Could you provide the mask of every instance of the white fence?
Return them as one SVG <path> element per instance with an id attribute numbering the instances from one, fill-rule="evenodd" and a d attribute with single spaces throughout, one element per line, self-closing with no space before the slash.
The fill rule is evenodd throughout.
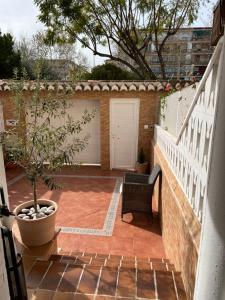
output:
<path id="1" fill-rule="evenodd" d="M 166 97 L 165 106 L 164 104 L 161 108 L 160 126 L 175 136 L 178 136 L 179 133 L 184 121 L 193 99 L 196 92 L 196 88 L 197 88 L 199 84 L 197 81 L 196 83 L 190 86 L 185 87 L 179 91 L 177 91 L 173 93 Z"/>
<path id="2" fill-rule="evenodd" d="M 222 55 L 221 55 L 224 38 L 221 38 L 216 48 L 203 77 L 199 85 L 189 111 L 178 136 L 177 140 L 167 132 L 157 125 L 155 128 L 155 140 L 164 154 L 170 166 L 186 195 L 194 211 L 200 222 L 202 221 L 203 204 L 206 198 L 206 191 L 208 175 L 208 169 L 210 157 L 213 132 L 215 116 L 214 116 L 219 85 L 221 76 L 225 76 L 221 71 L 222 59 Z"/>

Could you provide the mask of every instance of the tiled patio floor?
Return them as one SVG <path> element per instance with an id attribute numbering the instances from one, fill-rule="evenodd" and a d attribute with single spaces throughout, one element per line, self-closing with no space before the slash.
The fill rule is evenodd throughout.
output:
<path id="1" fill-rule="evenodd" d="M 100 177 L 95 178 L 96 177 L 63 177 L 57 178 L 62 186 L 61 190 L 48 191 L 44 185 L 40 184 L 38 188 L 38 195 L 45 199 L 51 199 L 57 203 L 59 212 L 56 217 L 56 226 L 61 226 L 75 228 L 79 227 L 82 228 L 89 228 L 100 229 L 103 227 L 105 218 L 108 208 L 114 189 L 116 181 L 116 178 Z M 30 185 L 25 178 L 22 178 L 14 183 L 12 189 L 10 192 L 10 200 L 11 208 L 14 209 L 16 205 L 18 205 L 24 201 L 32 200 L 32 193 Z M 17 197 L 19 192 L 19 198 Z"/>
<path id="2" fill-rule="evenodd" d="M 128 214 L 124 216 L 124 221 L 122 221 L 120 216 L 121 206 L 120 194 L 114 195 L 117 179 L 123 177 L 123 172 L 119 171 L 103 171 L 98 167 L 83 167 L 77 170 L 66 168 L 58 174 L 61 177 L 56 179 L 64 185 L 63 190 L 47 191 L 44 186 L 39 185 L 39 198 L 50 198 L 58 203 L 59 209 L 56 223 L 59 227 L 89 229 L 85 234 L 85 231 L 69 233 L 60 232 L 54 241 L 45 246 L 32 248 L 25 248 L 24 254 L 38 256 L 43 256 L 58 252 L 59 248 L 68 251 L 76 250 L 94 253 L 121 255 L 144 257 L 165 258 L 165 254 L 156 209 L 154 211 L 154 216 L 153 220 L 144 214 Z M 9 186 L 9 201 L 12 208 L 21 201 L 30 200 L 32 196 L 30 187 L 26 182 L 24 178 L 15 179 L 21 173 L 15 170 L 8 170 L 7 175 Z M 110 219 L 112 230 L 112 234 L 104 228 L 110 208 L 115 211 L 115 223 L 114 225 L 113 214 L 110 214 Z M 18 231 L 15 223 L 14 230 L 19 241 Z M 113 207 L 112 203 L 113 194 L 115 197 Z M 68 202 L 70 207 L 66 208 Z M 115 200 L 118 195 L 118 201 Z M 97 230 L 97 235 L 94 230 Z"/>

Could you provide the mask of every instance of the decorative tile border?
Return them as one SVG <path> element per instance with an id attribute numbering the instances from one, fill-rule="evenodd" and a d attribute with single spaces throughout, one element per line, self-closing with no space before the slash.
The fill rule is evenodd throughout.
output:
<path id="1" fill-rule="evenodd" d="M 116 182 L 114 190 L 111 199 L 106 216 L 103 227 L 102 229 L 83 228 L 75 227 L 57 227 L 60 228 L 62 233 L 82 234 L 86 235 L 107 236 L 112 236 L 114 226 L 116 217 L 117 210 L 119 202 L 119 199 L 122 181 L 122 177 L 104 176 L 100 176 L 70 175 L 55 175 L 54 177 L 75 178 L 79 178 L 106 179 L 116 179 Z"/>
<path id="2" fill-rule="evenodd" d="M 120 197 L 122 181 L 123 181 L 122 177 L 108 176 L 96 176 L 76 175 L 54 175 L 54 177 L 69 178 L 83 178 L 90 179 L 88 178 L 95 179 L 116 179 L 116 181 L 114 189 L 105 219 L 104 224 L 102 229 L 83 228 L 75 227 L 66 227 L 60 226 L 56 228 L 60 228 L 62 233 L 81 234 L 87 235 L 106 236 L 112 236 L 114 226 L 116 217 L 117 210 L 119 202 L 119 197 Z M 10 186 L 21 179 L 26 175 L 24 174 L 20 174 L 8 182 L 8 186 Z"/>

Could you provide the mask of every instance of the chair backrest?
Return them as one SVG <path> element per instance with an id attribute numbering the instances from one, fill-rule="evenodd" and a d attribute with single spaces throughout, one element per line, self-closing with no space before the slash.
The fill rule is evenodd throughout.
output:
<path id="1" fill-rule="evenodd" d="M 153 187 L 159 175 L 160 176 L 162 175 L 162 171 L 160 166 L 157 164 L 156 164 L 153 169 L 149 177 L 149 184 L 153 185 Z"/>
<path id="2" fill-rule="evenodd" d="M 127 182 L 139 183 L 144 184 L 149 184 L 149 179 L 150 175 L 145 174 L 131 173 L 125 173 L 124 177 L 124 181 Z"/>

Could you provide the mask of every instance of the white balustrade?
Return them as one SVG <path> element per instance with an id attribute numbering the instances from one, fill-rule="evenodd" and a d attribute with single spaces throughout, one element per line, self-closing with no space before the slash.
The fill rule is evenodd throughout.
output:
<path id="1" fill-rule="evenodd" d="M 202 221 L 203 204 L 206 198 L 206 189 L 208 177 L 208 170 L 211 148 L 214 124 L 215 110 L 218 94 L 218 87 L 221 76 L 221 54 L 222 44 L 224 39 L 222 37 L 215 50 L 211 60 L 197 90 L 192 104 L 179 134 L 177 140 L 170 134 L 159 126 L 155 126 L 155 140 L 166 158 L 170 166 L 188 199 L 194 211 L 200 222 Z"/>

